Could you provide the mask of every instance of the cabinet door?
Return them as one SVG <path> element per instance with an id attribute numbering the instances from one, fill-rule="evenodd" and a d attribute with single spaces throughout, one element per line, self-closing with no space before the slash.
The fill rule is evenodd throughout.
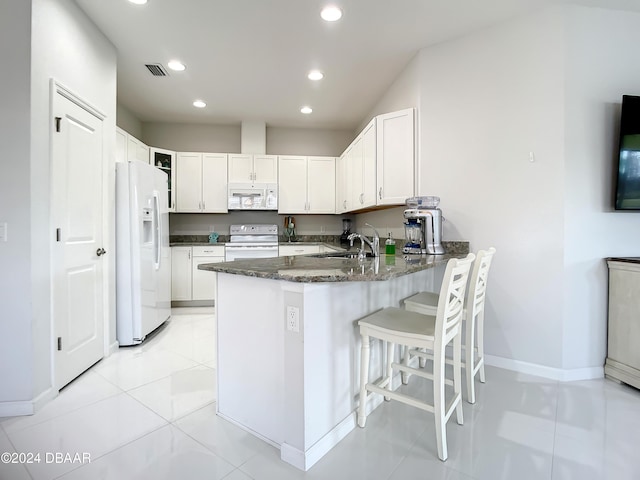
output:
<path id="1" fill-rule="evenodd" d="M 224 257 L 194 257 L 192 265 L 192 300 L 214 300 L 216 296 L 217 281 L 217 273 L 204 270 L 199 270 L 198 268 L 199 264 L 224 262 Z"/>
<path id="2" fill-rule="evenodd" d="M 415 181 L 414 108 L 376 116 L 377 152 L 377 205 L 403 205 L 407 197 L 414 196 Z"/>
<path id="3" fill-rule="evenodd" d="M 171 279 L 171 298 L 175 301 L 186 301 L 191 300 L 192 292 L 192 270 L 191 247 L 171 247 L 171 264 L 172 268 Z"/>
<path id="4" fill-rule="evenodd" d="M 335 212 L 335 157 L 308 157 L 307 162 L 307 213 L 324 213 L 331 214 Z"/>
<path id="5" fill-rule="evenodd" d="M 253 180 L 253 156 L 246 154 L 228 154 L 228 183 L 251 183 Z"/>
<path id="6" fill-rule="evenodd" d="M 117 127 L 116 128 L 116 162 L 123 162 L 127 161 L 127 154 L 128 134 L 123 130 Z"/>
<path id="7" fill-rule="evenodd" d="M 200 212 L 202 201 L 202 155 L 199 153 L 178 152 L 176 162 L 176 212 Z"/>
<path id="8" fill-rule="evenodd" d="M 336 176 L 336 213 L 338 214 L 346 212 L 350 210 L 351 200 L 350 176 L 348 175 L 349 149 L 348 149 L 337 159 Z"/>
<path id="9" fill-rule="evenodd" d="M 277 183 L 278 179 L 278 157 L 274 155 L 254 155 L 253 158 L 254 182 L 267 183 Z"/>
<path id="10" fill-rule="evenodd" d="M 351 149 L 349 157 L 351 180 L 351 210 L 358 210 L 364 207 L 363 170 L 363 159 L 362 136 L 359 136 L 354 142 Z"/>
<path id="11" fill-rule="evenodd" d="M 202 194 L 203 212 L 212 213 L 227 213 L 228 208 L 227 167 L 227 154 L 212 154 L 204 153 L 202 156 Z"/>
<path id="12" fill-rule="evenodd" d="M 151 147 L 150 150 L 150 157 L 152 165 L 163 171 L 167 174 L 168 200 L 168 207 L 170 212 L 175 212 L 175 166 L 176 160 L 175 162 L 176 153 L 172 151 Z"/>
<path id="13" fill-rule="evenodd" d="M 362 208 L 370 207 L 376 205 L 376 178 L 377 174 L 376 165 L 376 121 L 374 118 L 367 126 L 362 133 L 362 202 L 360 206 Z"/>
<path id="14" fill-rule="evenodd" d="M 149 147 L 131 135 L 127 134 L 127 160 L 131 161 L 135 160 L 142 161 L 146 163 L 150 163 L 149 152 Z"/>
<path id="15" fill-rule="evenodd" d="M 307 161 L 306 157 L 298 156 L 279 156 L 279 163 L 278 192 L 278 209 L 279 213 L 295 214 L 298 213 L 306 213 L 307 195 Z"/>

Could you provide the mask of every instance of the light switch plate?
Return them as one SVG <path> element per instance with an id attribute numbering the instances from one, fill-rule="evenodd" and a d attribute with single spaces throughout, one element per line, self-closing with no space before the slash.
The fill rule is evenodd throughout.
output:
<path id="1" fill-rule="evenodd" d="M 6 222 L 0 222 L 0 242 L 7 242 L 7 229 L 8 227 Z"/>

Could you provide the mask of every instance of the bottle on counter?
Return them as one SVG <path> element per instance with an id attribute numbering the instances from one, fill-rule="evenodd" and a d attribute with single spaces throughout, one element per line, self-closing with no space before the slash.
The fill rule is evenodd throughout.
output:
<path id="1" fill-rule="evenodd" d="M 388 255 L 395 255 L 395 240 L 391 237 L 391 233 L 389 233 L 388 236 L 387 240 L 385 242 L 385 254 Z"/>

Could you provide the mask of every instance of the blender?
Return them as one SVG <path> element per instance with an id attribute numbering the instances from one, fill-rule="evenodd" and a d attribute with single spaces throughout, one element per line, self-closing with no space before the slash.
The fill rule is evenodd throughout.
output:
<path id="1" fill-rule="evenodd" d="M 340 237 L 340 242 L 341 246 L 345 247 L 350 245 L 350 241 L 349 241 L 348 237 L 351 233 L 351 220 L 349 219 L 344 219 L 342 220 L 343 228 L 343 232 Z"/>
<path id="2" fill-rule="evenodd" d="M 422 230 L 417 218 L 408 218 L 405 224 L 405 236 L 406 242 L 403 248 L 403 253 L 408 254 L 422 254 Z"/>

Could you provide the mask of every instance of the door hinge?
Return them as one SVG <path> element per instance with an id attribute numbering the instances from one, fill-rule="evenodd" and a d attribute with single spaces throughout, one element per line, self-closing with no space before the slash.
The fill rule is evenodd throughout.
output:
<path id="1" fill-rule="evenodd" d="M 61 117 L 55 117 L 56 132 L 58 133 L 62 130 L 60 130 L 61 126 Z"/>
<path id="2" fill-rule="evenodd" d="M 60 351 L 62 350 L 62 339 L 61 337 L 57 337 L 57 350 Z"/>
<path id="3" fill-rule="evenodd" d="M 61 238 L 61 230 L 60 228 L 56 228 L 56 242 L 60 242 Z"/>

